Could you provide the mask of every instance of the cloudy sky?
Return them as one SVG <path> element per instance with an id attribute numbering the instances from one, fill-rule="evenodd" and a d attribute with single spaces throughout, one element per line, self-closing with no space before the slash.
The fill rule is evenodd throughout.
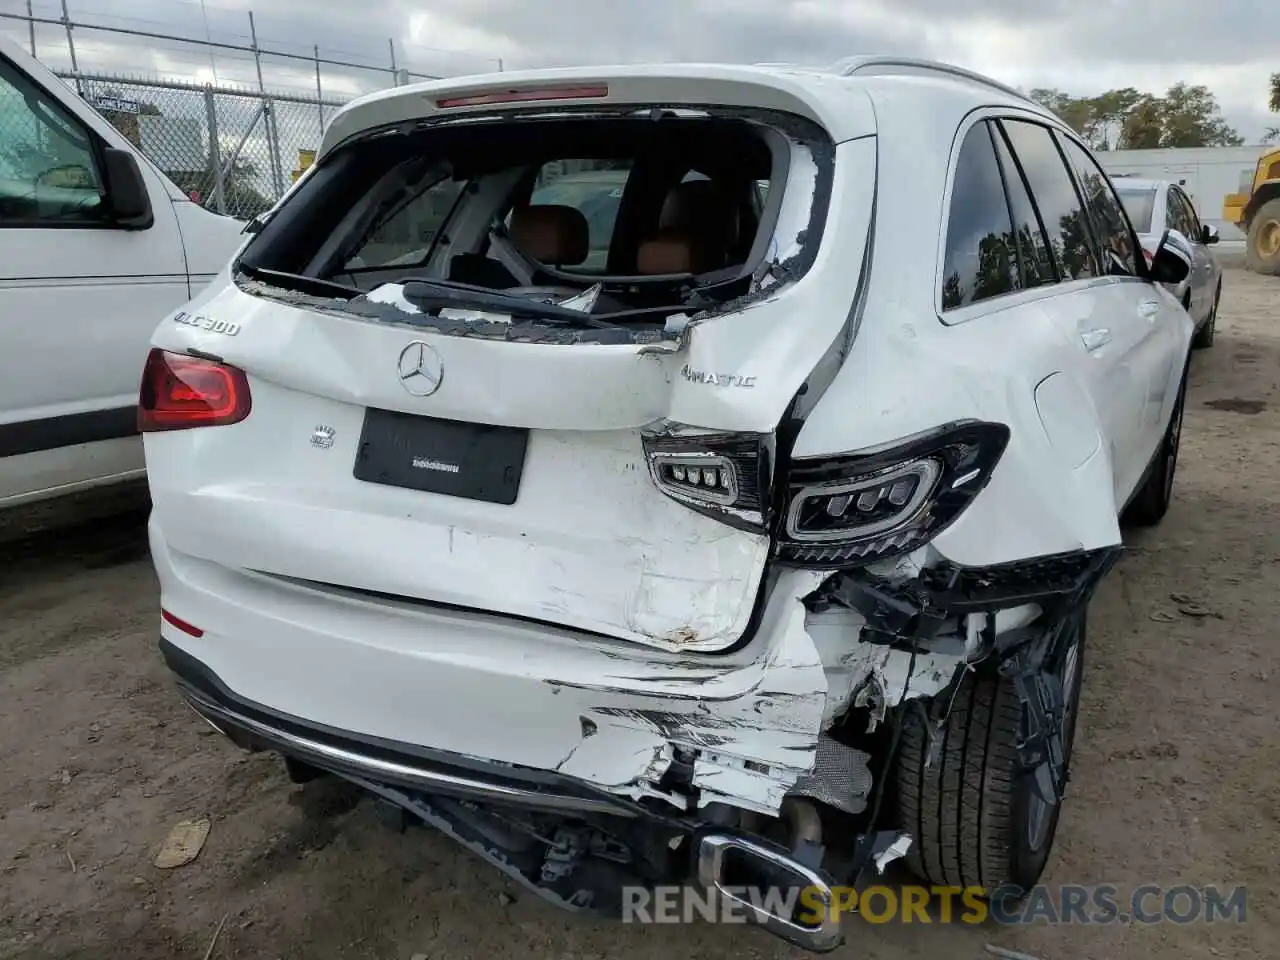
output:
<path id="1" fill-rule="evenodd" d="M 481 0 L 172 0 L 68 0 L 73 20 L 239 43 L 248 40 L 247 10 L 254 9 L 262 46 L 308 55 L 316 43 L 324 56 L 377 65 L 389 62 L 388 39 L 393 37 L 400 65 L 423 73 L 454 74 L 532 66 L 652 60 L 779 61 L 821 63 L 855 53 L 880 52 L 928 56 L 961 64 L 1023 87 L 1054 86 L 1080 95 L 1126 85 L 1156 92 L 1179 80 L 1208 85 L 1217 95 L 1226 117 L 1252 143 L 1277 119 L 1267 114 L 1267 77 L 1280 68 L 1280 6 L 1249 0 L 951 0 Z M 158 74 L 207 81 L 255 83 L 252 60 L 234 52 L 210 52 L 189 45 L 123 37 L 82 29 L 75 36 L 82 70 Z M 323 81 L 329 94 L 347 96 L 388 83 L 390 73 L 324 68 Z M 314 67 L 268 57 L 266 85 L 278 89 L 314 90 Z M 39 55 L 52 66 L 69 65 L 61 27 L 41 26 L 36 37 Z M 38 16 L 59 17 L 60 0 L 31 0 Z M 26 24 L 0 18 L 0 30 L 26 43 Z M 0 0 L 0 13 L 23 13 L 28 0 Z"/>

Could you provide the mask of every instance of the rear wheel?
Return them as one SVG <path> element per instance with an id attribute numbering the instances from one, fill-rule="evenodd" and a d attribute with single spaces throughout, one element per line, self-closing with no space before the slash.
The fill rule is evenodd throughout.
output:
<path id="1" fill-rule="evenodd" d="M 1023 735 L 1023 708 L 1011 679 L 993 673 L 964 675 L 953 702 L 948 694 L 936 698 L 929 712 L 928 726 L 918 710 L 907 712 L 896 773 L 902 827 L 914 836 L 907 860 L 913 872 L 933 885 L 981 887 L 992 897 L 997 891 L 1028 890 L 1038 882 L 1050 855 L 1061 812 L 1063 790 L 1071 755 L 1083 668 L 1086 610 L 1082 606 L 1063 626 L 1056 647 L 1046 659 L 1044 671 L 1061 685 L 1060 732 L 1063 762 L 1054 800 L 1043 798 L 1036 784 L 1036 770 L 1024 769 L 1018 747 Z M 929 762 L 930 729 L 934 730 L 936 756 Z"/>
<path id="2" fill-rule="evenodd" d="M 1192 342 L 1193 349 L 1204 349 L 1212 346 L 1215 336 L 1217 316 L 1221 292 L 1220 283 L 1215 292 L 1210 314 L 1195 336 Z"/>
<path id="3" fill-rule="evenodd" d="M 1254 272 L 1271 275 L 1280 275 L 1280 197 L 1265 202 L 1254 214 L 1249 223 L 1246 247 L 1247 266 Z"/>
<path id="4" fill-rule="evenodd" d="M 1186 374 L 1184 373 L 1172 415 L 1155 462 L 1138 492 L 1123 514 L 1124 523 L 1138 526 L 1154 526 L 1162 520 L 1171 501 L 1173 481 L 1176 470 L 1186 392 Z"/>

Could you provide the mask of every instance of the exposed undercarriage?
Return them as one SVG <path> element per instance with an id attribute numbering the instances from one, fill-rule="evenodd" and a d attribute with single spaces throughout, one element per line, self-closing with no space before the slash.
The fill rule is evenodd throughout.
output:
<path id="1" fill-rule="evenodd" d="M 243 748 L 280 751 L 296 781 L 334 773 L 369 791 L 400 828 L 418 820 L 442 830 L 531 890 L 569 909 L 618 917 L 625 888 L 690 883 L 735 901 L 741 912 L 789 941 L 818 952 L 841 944 L 837 909 L 820 922 L 770 912 L 760 898 L 742 899 L 741 888 L 807 888 L 830 908 L 836 886 L 853 885 L 908 853 L 916 839 L 902 815 L 905 801 L 892 799 L 904 730 L 922 752 L 925 769 L 939 762 L 942 735 L 965 677 L 985 675 L 1012 686 L 1021 718 L 1016 763 L 1047 808 L 1056 808 L 1065 789 L 1070 729 L 1062 663 L 1093 589 L 1120 555 L 1117 547 L 983 568 L 961 568 L 942 562 L 921 569 L 904 558 L 891 565 L 828 574 L 802 600 L 809 634 L 822 656 L 828 689 L 821 692 L 823 730 L 807 754 L 807 767 L 785 771 L 717 755 L 715 738 L 677 717 L 668 718 L 669 748 L 653 758 L 648 780 L 609 790 L 574 775 L 572 764 L 541 770 L 419 750 L 320 728 L 237 698 L 206 667 L 165 640 L 161 647 L 188 700 L 201 715 Z M 598 733 L 598 720 L 582 716 L 583 743 Z M 789 708 L 803 707 L 800 693 Z"/>

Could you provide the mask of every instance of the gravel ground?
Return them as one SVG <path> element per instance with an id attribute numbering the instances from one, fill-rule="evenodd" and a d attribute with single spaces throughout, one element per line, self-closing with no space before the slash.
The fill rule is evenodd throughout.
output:
<path id="1" fill-rule="evenodd" d="M 204 958 L 221 922 L 212 958 L 413 958 L 724 958 L 805 956 L 755 929 L 706 925 L 641 928 L 575 918 L 509 887 L 497 873 L 429 830 L 396 834 L 379 825 L 370 806 L 334 784 L 289 785 L 277 760 L 242 755 L 181 705 L 156 654 L 157 596 L 138 516 L 81 531 L 0 547 L 0 953 L 0 957 Z M 1269 883 L 1280 856 L 1280 756 L 1275 689 L 1280 672 L 1274 625 L 1280 612 L 1280 282 L 1232 270 L 1227 277 L 1216 346 L 1194 357 L 1175 503 L 1161 528 L 1128 535 L 1129 551 L 1095 601 L 1071 793 L 1046 884 L 1249 886 L 1245 923 L 1002 927 L 849 922 L 850 944 L 835 956 L 983 958 L 987 944 L 1054 959 L 1275 956 L 1280 917 Z M 213 827 L 198 860 L 168 872 L 151 865 L 159 844 L 174 822 L 209 817 Z"/>

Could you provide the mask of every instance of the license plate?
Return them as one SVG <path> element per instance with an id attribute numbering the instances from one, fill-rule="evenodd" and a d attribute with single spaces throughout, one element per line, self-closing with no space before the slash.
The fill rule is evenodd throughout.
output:
<path id="1" fill-rule="evenodd" d="M 516 502 L 528 441 L 528 429 L 477 424 L 371 409 L 366 414 L 354 469 L 356 480 L 506 505 Z"/>

